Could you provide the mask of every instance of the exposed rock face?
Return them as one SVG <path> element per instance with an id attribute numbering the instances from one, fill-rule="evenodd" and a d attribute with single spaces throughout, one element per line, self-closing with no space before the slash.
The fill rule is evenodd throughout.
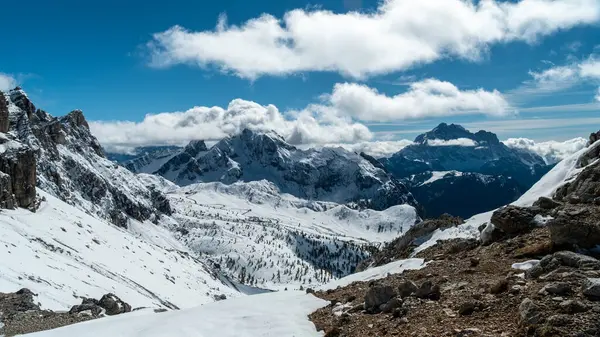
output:
<path id="1" fill-rule="evenodd" d="M 88 124 L 80 110 L 75 110 L 63 117 L 55 118 L 42 110 L 36 109 L 22 89 L 17 88 L 2 96 L 8 104 L 9 120 L 8 141 L 4 141 L 3 148 L 8 148 L 13 155 L 0 157 L 0 171 L 9 175 L 17 206 L 30 207 L 34 202 L 36 185 L 66 202 L 84 209 L 90 213 L 109 219 L 121 226 L 126 226 L 128 216 L 140 221 L 156 219 L 162 211 L 170 210 L 167 200 L 156 191 L 154 193 L 130 172 L 106 159 L 103 149 L 97 139 L 91 134 Z M 8 179 L 0 177 L 3 187 L 8 183 Z M 8 195 L 8 191 L 4 187 L 0 194 Z"/>
<path id="2" fill-rule="evenodd" d="M 0 204 L 4 208 L 13 208 L 17 206 L 25 208 L 33 207 L 35 202 L 36 192 L 35 188 L 36 184 L 36 160 L 34 151 L 20 143 L 2 136 L 0 139 L 0 172 L 4 173 L 0 178 Z"/>
<path id="3" fill-rule="evenodd" d="M 198 182 L 219 182 L 230 184 L 240 181 L 256 181 L 265 179 L 273 183 L 284 193 L 288 193 L 303 199 L 327 201 L 380 210 L 399 204 L 417 204 L 405 185 L 393 178 L 383 169 L 373 165 L 372 159 L 338 148 L 301 150 L 285 142 L 282 137 L 273 132 L 256 132 L 246 128 L 241 134 L 223 139 L 207 151 L 203 142 L 192 142 L 186 147 L 185 151 L 169 160 L 157 173 L 179 185 L 186 185 Z"/>
<path id="4" fill-rule="evenodd" d="M 5 97 L 4 98 L 4 94 L 0 91 L 0 133 L 4 133 L 8 132 L 9 123 L 9 119 L 8 104 Z"/>

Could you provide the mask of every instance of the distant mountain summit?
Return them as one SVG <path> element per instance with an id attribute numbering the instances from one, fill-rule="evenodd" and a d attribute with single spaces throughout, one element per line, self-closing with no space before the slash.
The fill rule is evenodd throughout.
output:
<path id="1" fill-rule="evenodd" d="M 219 182 L 230 184 L 240 181 L 246 182 L 264 180 L 272 181 L 281 191 L 304 199 L 336 202 L 381 210 L 394 205 L 403 204 L 417 205 L 415 200 L 403 184 L 389 175 L 381 166 L 377 167 L 372 164 L 373 159 L 338 148 L 333 148 L 301 150 L 287 143 L 281 136 L 274 132 L 259 132 L 245 129 L 240 134 L 223 139 L 208 150 L 199 143 L 189 144 L 185 151 L 164 164 L 156 173 L 182 186 L 200 182 Z"/>
<path id="2" fill-rule="evenodd" d="M 491 175 L 503 175 L 511 177 L 526 187 L 530 186 L 552 167 L 546 165 L 544 159 L 537 154 L 508 147 L 502 143 L 494 133 L 482 130 L 475 133 L 471 132 L 459 125 L 442 123 L 432 130 L 416 137 L 414 144 L 408 146 L 391 156 L 382 160 L 386 168 L 398 178 L 404 178 L 411 174 L 416 174 L 428 171 L 448 171 L 455 170 L 465 172 L 473 172 Z"/>
<path id="3" fill-rule="evenodd" d="M 433 129 L 416 137 L 413 144 L 406 147 L 389 157 L 380 159 L 385 168 L 397 178 L 403 180 L 426 211 L 426 216 L 438 216 L 445 213 L 467 217 L 514 201 L 551 169 L 553 165 L 547 165 L 542 157 L 531 152 L 508 147 L 499 140 L 496 134 L 482 130 L 474 133 L 457 124 L 442 123 Z"/>

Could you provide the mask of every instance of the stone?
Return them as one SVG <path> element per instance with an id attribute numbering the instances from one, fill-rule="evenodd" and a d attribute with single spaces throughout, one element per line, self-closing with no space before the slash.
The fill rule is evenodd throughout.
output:
<path id="1" fill-rule="evenodd" d="M 529 208 L 520 207 L 511 205 L 509 205 L 496 211 L 492 214 L 491 221 L 494 225 L 496 227 L 508 234 L 514 234 L 523 233 L 528 231 L 535 227 L 535 224 L 533 220 L 537 212 Z"/>
<path id="2" fill-rule="evenodd" d="M 497 281 L 490 286 L 490 293 L 493 294 L 499 294 L 504 292 L 508 290 L 508 282 L 506 279 L 502 279 Z"/>
<path id="3" fill-rule="evenodd" d="M 585 296 L 592 300 L 600 300 L 600 278 L 589 278 L 584 281 L 582 288 L 583 291 L 582 291 Z"/>
<path id="4" fill-rule="evenodd" d="M 578 313 L 585 312 L 589 310 L 589 307 L 584 303 L 578 300 L 568 300 L 561 302 L 559 305 L 562 311 L 568 314 L 573 314 Z"/>
<path id="5" fill-rule="evenodd" d="M 379 312 L 382 305 L 387 303 L 396 296 L 396 293 L 391 286 L 375 285 L 368 290 L 365 296 L 365 302 L 364 306 L 367 311 L 371 313 L 375 313 Z"/>
<path id="6" fill-rule="evenodd" d="M 98 302 L 98 305 L 105 309 L 107 315 L 115 315 L 124 313 L 131 312 L 131 306 L 112 293 L 105 294 Z"/>
<path id="7" fill-rule="evenodd" d="M 547 197 L 541 197 L 536 201 L 534 202 L 533 206 L 536 206 L 540 208 L 550 210 L 550 209 L 554 209 L 561 205 L 561 203 Z"/>
<path id="8" fill-rule="evenodd" d="M 571 251 L 562 251 L 554 253 L 553 257 L 559 261 L 563 265 L 576 268 L 591 269 L 600 269 L 600 261 L 590 256 L 585 255 L 576 253 Z"/>
<path id="9" fill-rule="evenodd" d="M 469 301 L 461 304 L 458 309 L 458 313 L 462 316 L 470 315 L 475 311 L 478 306 L 478 304 L 474 301 Z"/>
<path id="10" fill-rule="evenodd" d="M 557 326 L 555 327 L 565 326 L 571 323 L 573 321 L 572 320 L 571 316 L 562 314 L 557 314 L 559 315 L 553 315 L 548 318 L 546 323 L 551 326 Z"/>
<path id="11" fill-rule="evenodd" d="M 441 293 L 439 285 L 434 285 L 431 281 L 427 280 L 421 284 L 415 293 L 415 296 L 419 298 L 434 300 L 439 300 Z"/>
<path id="12" fill-rule="evenodd" d="M 565 282 L 555 282 L 557 283 L 553 283 L 547 284 L 541 289 L 539 293 L 542 294 L 561 295 L 565 295 L 571 293 L 571 285 Z"/>
<path id="13" fill-rule="evenodd" d="M 470 266 L 473 267 L 477 267 L 479 264 L 480 260 L 478 258 L 472 257 L 470 259 Z"/>
<path id="14" fill-rule="evenodd" d="M 403 281 L 399 284 L 398 289 L 399 294 L 402 298 L 410 296 L 416 292 L 418 288 L 417 287 L 415 283 L 409 280 L 404 280 L 406 281 Z"/>
<path id="15" fill-rule="evenodd" d="M 520 317 L 520 322 L 525 325 L 532 325 L 539 324 L 543 322 L 543 318 L 541 314 L 538 306 L 529 298 L 525 298 L 521 303 L 518 308 Z"/>
<path id="16" fill-rule="evenodd" d="M 385 304 L 380 307 L 381 311 L 385 313 L 390 313 L 394 311 L 395 309 L 403 307 L 402 306 L 403 302 L 401 298 L 396 297 L 394 298 L 393 298 Z"/>
<path id="17" fill-rule="evenodd" d="M 598 213 L 594 207 L 587 211 L 589 206 L 580 205 L 578 210 L 582 212 L 559 214 L 556 218 L 549 220 L 547 224 L 550 231 L 550 237 L 553 244 L 557 247 L 565 247 L 571 249 L 590 249 L 595 247 L 600 241 L 600 223 Z M 600 190 L 599 185 L 594 188 Z M 595 180 L 593 184 L 598 184 Z M 593 198 L 599 198 L 599 195 Z"/>

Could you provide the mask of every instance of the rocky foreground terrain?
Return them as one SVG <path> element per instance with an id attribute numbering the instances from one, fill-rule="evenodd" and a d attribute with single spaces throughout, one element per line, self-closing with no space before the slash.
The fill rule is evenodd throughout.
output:
<path id="1" fill-rule="evenodd" d="M 324 331 L 327 337 L 344 336 L 600 336 L 600 263 L 598 259 L 600 240 L 600 152 L 595 145 L 577 161 L 575 169 L 580 171 L 575 180 L 569 181 L 557 190 L 552 198 L 540 197 L 531 207 L 508 206 L 495 210 L 489 222 L 480 225 L 480 239 L 456 239 L 440 241 L 432 247 L 413 254 L 412 248 L 436 230 L 459 225 L 461 220 L 447 216 L 421 223 L 377 253 L 363 267 L 379 265 L 410 256 L 424 258 L 427 264 L 424 268 L 368 282 L 358 282 L 333 290 L 315 292 L 316 296 L 331 301 L 330 305 L 315 312 L 310 317 L 318 329 Z M 598 133 L 590 136 L 590 144 L 598 140 Z"/>

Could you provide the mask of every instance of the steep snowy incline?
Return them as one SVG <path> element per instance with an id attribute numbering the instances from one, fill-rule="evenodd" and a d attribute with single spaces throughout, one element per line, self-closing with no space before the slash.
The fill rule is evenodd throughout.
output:
<path id="1" fill-rule="evenodd" d="M 24 209 L 2 210 L 0 216 L 0 291 L 15 291 L 21 288 L 28 288 L 38 295 L 37 299 L 45 309 L 64 310 L 81 301 L 80 296 L 97 298 L 106 293 L 115 293 L 134 307 L 145 307 L 181 308 L 194 306 L 213 301 L 213 295 L 239 296 L 238 292 L 223 283 L 220 278 L 173 238 L 171 234 L 149 222 L 141 223 L 133 221 L 130 230 L 122 229 L 91 216 L 38 189 L 39 196 L 44 199 L 36 214 Z"/>
<path id="2" fill-rule="evenodd" d="M 368 256 L 370 246 L 390 240 L 406 231 L 418 221 L 416 210 L 409 205 L 397 205 L 383 211 L 366 210 L 355 210 L 333 203 L 309 201 L 299 199 L 291 195 L 281 194 L 275 185 L 266 181 L 259 181 L 226 185 L 219 183 L 193 184 L 180 189 L 170 186 L 151 176 L 145 176 L 146 181 L 165 191 L 174 210 L 174 217 L 178 222 L 171 225 L 170 230 L 178 232 L 178 238 L 193 250 L 201 254 L 233 279 L 262 288 L 279 289 L 286 287 L 297 287 L 324 283 L 351 273 L 359 262 Z"/>
<path id="3" fill-rule="evenodd" d="M 417 205 L 413 197 L 402 183 L 390 177 L 384 169 L 374 166 L 370 158 L 338 148 L 301 150 L 285 142 L 283 138 L 273 132 L 256 132 L 246 129 L 241 134 L 223 139 L 211 148 L 204 154 L 182 158 L 174 158 L 163 166 L 157 173 L 181 186 L 199 182 L 219 182 L 230 184 L 240 181 L 246 182 L 264 180 L 272 181 L 281 191 L 303 199 L 333 202 L 341 204 L 351 203 L 360 206 L 380 210 L 396 205 L 403 204 Z"/>
<path id="4" fill-rule="evenodd" d="M 302 337 L 318 337 L 323 336 L 308 319 L 308 315 L 320 308 L 328 304 L 328 302 L 302 292 L 291 291 L 258 295 L 213 303 L 192 309 L 156 314 L 144 311 L 91 321 L 48 331 L 25 335 L 31 337 L 60 337 L 67 336 L 90 337 L 174 337 L 281 337 L 285 336 Z"/>

